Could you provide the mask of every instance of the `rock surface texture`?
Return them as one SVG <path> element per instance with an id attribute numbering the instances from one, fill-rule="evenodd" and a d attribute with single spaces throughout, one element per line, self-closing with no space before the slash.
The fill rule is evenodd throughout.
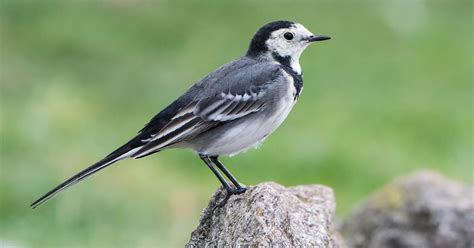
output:
<path id="1" fill-rule="evenodd" d="M 362 248 L 467 248 L 474 247 L 474 215 L 473 188 L 449 180 L 434 172 L 422 171 L 397 180 L 371 196 L 355 210 L 353 216 L 344 222 L 341 231 L 349 247 Z"/>
<path id="2" fill-rule="evenodd" d="M 335 200 L 332 190 L 328 187 L 317 185 L 300 186 L 287 188 L 275 183 L 262 183 L 247 190 L 244 194 L 231 196 L 223 207 L 216 207 L 226 197 L 226 192 L 221 188 L 213 195 L 207 208 L 203 210 L 199 225 L 196 230 L 192 232 L 191 238 L 186 247 L 323 247 L 345 247 L 338 233 L 332 229 L 332 219 L 335 208 Z"/>

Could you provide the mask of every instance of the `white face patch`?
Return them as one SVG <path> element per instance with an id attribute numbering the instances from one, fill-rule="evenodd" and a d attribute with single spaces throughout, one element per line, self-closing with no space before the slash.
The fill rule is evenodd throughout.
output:
<path id="1" fill-rule="evenodd" d="M 267 47 L 270 51 L 275 53 L 282 57 L 290 57 L 290 64 L 293 70 L 300 74 L 301 74 L 301 68 L 299 64 L 299 59 L 302 53 L 307 47 L 310 43 L 304 40 L 313 34 L 301 24 L 293 24 L 291 28 L 281 29 L 274 31 L 266 42 Z M 293 35 L 293 39 L 289 40 L 285 38 L 285 33 L 290 33 Z"/>

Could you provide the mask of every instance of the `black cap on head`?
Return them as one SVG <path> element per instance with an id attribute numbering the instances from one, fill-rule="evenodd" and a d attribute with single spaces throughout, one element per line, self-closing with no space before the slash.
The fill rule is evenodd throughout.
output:
<path id="1" fill-rule="evenodd" d="M 283 28 L 289 28 L 295 23 L 293 22 L 280 20 L 282 21 L 277 21 L 271 22 L 265 25 L 258 30 L 253 37 L 250 43 L 249 50 L 248 48 L 247 55 L 250 56 L 254 56 L 259 54 L 268 50 L 265 43 L 266 41 L 270 36 L 273 31 Z"/>

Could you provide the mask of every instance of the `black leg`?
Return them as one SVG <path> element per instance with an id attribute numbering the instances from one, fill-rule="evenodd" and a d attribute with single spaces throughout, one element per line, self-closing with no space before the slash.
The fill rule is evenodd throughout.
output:
<path id="1" fill-rule="evenodd" d="M 234 194 L 240 194 L 245 192 L 246 191 L 246 187 L 242 186 L 237 180 L 226 168 L 219 160 L 218 162 L 218 156 L 211 156 L 210 159 L 230 180 L 234 185 L 236 188 L 229 191 L 229 193 Z"/>
<path id="2" fill-rule="evenodd" d="M 228 192 L 232 192 L 233 190 L 229 185 L 225 179 L 223 177 L 220 172 L 216 169 L 207 155 L 199 154 L 200 157 L 206 164 L 216 176 Z"/>

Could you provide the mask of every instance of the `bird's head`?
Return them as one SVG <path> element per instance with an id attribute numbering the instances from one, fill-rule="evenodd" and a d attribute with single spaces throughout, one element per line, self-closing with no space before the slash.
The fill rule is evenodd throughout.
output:
<path id="1" fill-rule="evenodd" d="M 291 61 L 298 61 L 301 54 L 311 43 L 330 39 L 330 37 L 321 35 L 315 35 L 302 25 L 298 23 L 287 21 L 277 21 L 266 24 L 256 32 L 251 41 L 247 52 L 247 56 L 253 56 L 270 55 L 276 58 Z"/>

